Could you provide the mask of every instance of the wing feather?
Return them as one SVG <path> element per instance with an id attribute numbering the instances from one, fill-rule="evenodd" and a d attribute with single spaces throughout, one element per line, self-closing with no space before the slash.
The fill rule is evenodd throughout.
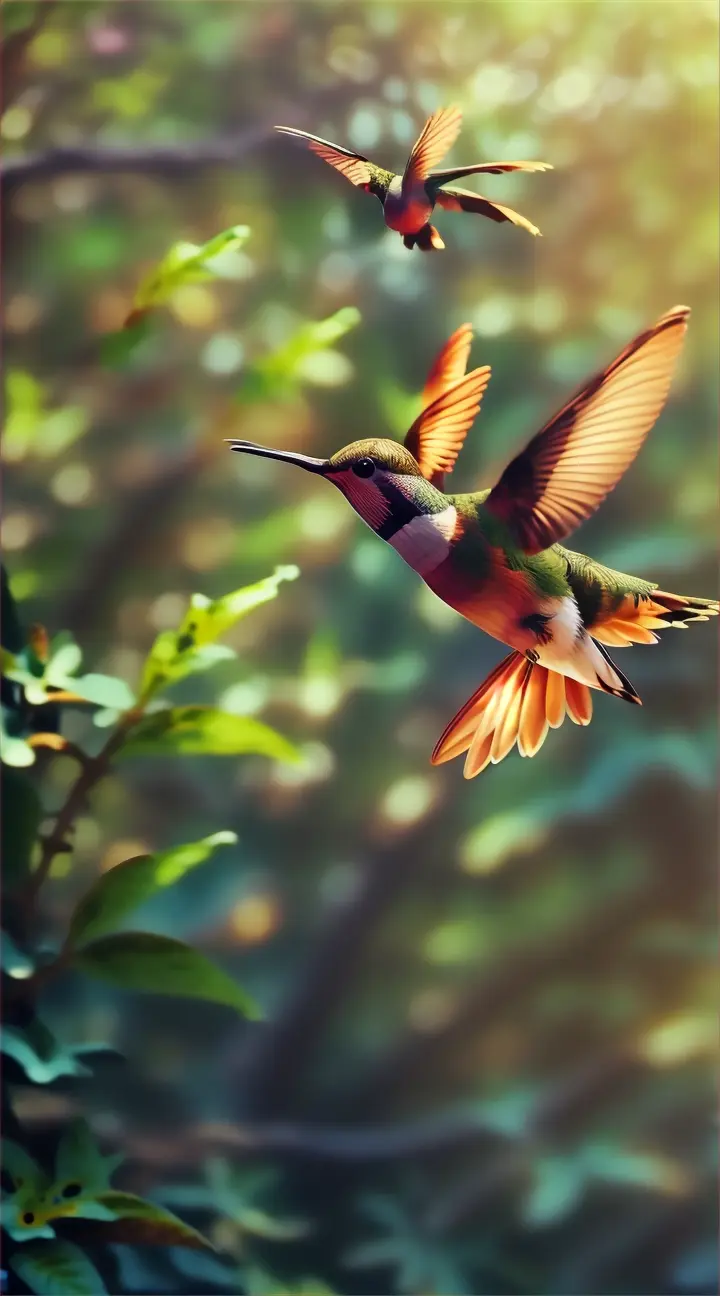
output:
<path id="1" fill-rule="evenodd" d="M 476 416 L 491 373 L 488 365 L 472 371 L 444 390 L 416 419 L 405 438 L 405 445 L 415 457 L 424 476 L 430 480 L 434 474 L 451 472 L 466 435 Z"/>
<path id="2" fill-rule="evenodd" d="M 472 325 L 467 323 L 460 326 L 450 337 L 437 355 L 428 375 L 422 396 L 422 403 L 424 408 L 431 404 L 446 388 L 463 377 L 466 371 L 473 335 Z"/>
<path id="3" fill-rule="evenodd" d="M 518 544 L 528 553 L 538 552 L 565 538 L 596 510 L 633 461 L 667 400 L 673 372 L 686 332 L 689 308 L 678 305 L 661 317 L 654 326 L 637 336 L 608 368 L 596 375 L 530 442 L 524 451 L 508 465 L 484 505 L 509 526 Z"/>
<path id="4" fill-rule="evenodd" d="M 312 151 L 341 173 L 356 187 L 371 183 L 374 168 L 367 158 L 315 135 L 291 127 L 276 126 L 274 130 L 300 140 Z"/>
<path id="5" fill-rule="evenodd" d="M 403 189 L 411 188 L 425 180 L 434 166 L 447 154 L 458 136 L 461 127 L 462 115 L 460 108 L 456 106 L 437 109 L 427 120 L 409 156 L 403 177 Z"/>
<path id="6" fill-rule="evenodd" d="M 536 237 L 540 234 L 540 230 L 523 216 L 507 206 L 490 200 L 469 190 L 456 187 L 438 189 L 435 200 L 438 205 L 447 210 L 472 212 L 483 215 L 498 223 L 509 222 L 525 229 Z"/>
<path id="7" fill-rule="evenodd" d="M 430 172 L 428 179 L 437 184 L 449 183 L 458 178 L 469 175 L 482 173 L 491 174 L 499 174 L 515 172 L 535 173 L 554 169 L 552 165 L 544 162 L 534 161 L 510 161 L 473 164 L 464 167 L 443 169 Z"/>

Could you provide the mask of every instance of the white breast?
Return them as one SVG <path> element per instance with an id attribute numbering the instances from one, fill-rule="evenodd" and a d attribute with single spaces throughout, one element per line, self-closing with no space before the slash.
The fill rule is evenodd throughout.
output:
<path id="1" fill-rule="evenodd" d="M 388 541 L 412 568 L 421 575 L 426 575 L 442 563 L 450 553 L 452 538 L 455 532 L 457 517 L 456 508 L 451 505 L 437 513 L 420 515 L 401 528 Z"/>

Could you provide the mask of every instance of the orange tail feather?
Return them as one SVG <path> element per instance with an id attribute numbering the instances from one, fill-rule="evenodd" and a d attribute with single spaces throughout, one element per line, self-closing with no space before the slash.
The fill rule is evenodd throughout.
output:
<path id="1" fill-rule="evenodd" d="M 534 756 L 543 744 L 549 729 L 560 727 L 567 712 L 575 724 L 588 725 L 592 716 L 591 691 L 587 686 L 529 661 L 521 653 L 513 652 L 498 665 L 448 725 L 430 757 L 433 764 L 441 764 L 467 752 L 464 770 L 465 778 L 473 778 L 491 763 L 500 763 L 516 743 L 521 756 Z"/>
<path id="2" fill-rule="evenodd" d="M 614 647 L 629 646 L 634 643 L 650 644 L 659 641 L 655 631 L 670 627 L 685 628 L 694 621 L 705 621 L 718 614 L 720 607 L 717 601 L 676 595 L 660 590 L 653 590 L 651 594 L 636 601 L 632 594 L 627 595 L 623 600 L 608 616 L 592 627 L 592 635 L 605 645 Z"/>

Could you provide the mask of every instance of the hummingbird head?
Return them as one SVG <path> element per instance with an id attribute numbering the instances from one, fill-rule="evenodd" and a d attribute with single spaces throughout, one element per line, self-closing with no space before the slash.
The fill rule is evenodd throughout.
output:
<path id="1" fill-rule="evenodd" d="M 391 540 L 396 533 L 419 517 L 442 512 L 449 501 L 423 475 L 413 454 L 400 443 L 388 439 L 370 438 L 351 443 L 326 460 L 313 458 L 298 453 L 274 450 L 245 441 L 229 441 L 231 449 L 238 451 L 288 462 L 324 477 L 338 487 L 365 523 L 384 539 Z"/>

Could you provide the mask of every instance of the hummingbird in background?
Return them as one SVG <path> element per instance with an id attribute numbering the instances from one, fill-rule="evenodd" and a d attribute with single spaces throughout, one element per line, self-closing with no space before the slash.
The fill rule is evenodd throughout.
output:
<path id="1" fill-rule="evenodd" d="M 491 373 L 488 365 L 465 373 L 472 335 L 469 324 L 454 333 L 433 365 L 424 396 L 423 408 L 401 443 L 375 437 L 351 443 L 326 460 L 237 440 L 228 442 L 233 450 L 286 461 L 327 479 L 339 488 L 367 525 L 388 542 L 446 604 L 512 650 L 450 722 L 431 755 L 437 765 L 465 753 L 464 777 L 474 777 L 490 763 L 499 763 L 516 743 L 521 756 L 535 756 L 550 729 L 560 727 L 566 714 L 579 726 L 590 723 L 593 689 L 639 705 L 636 689 L 609 656 L 607 648 L 657 642 L 656 630 L 706 620 L 720 609 L 717 601 L 667 593 L 648 581 L 616 571 L 560 543 L 593 514 L 632 463 L 665 404 L 690 311 L 678 305 L 634 339 L 609 366 L 590 379 L 507 466 L 492 489 L 463 494 L 445 493 L 445 483 L 478 410 Z"/>
<path id="2" fill-rule="evenodd" d="M 417 245 L 422 251 L 441 250 L 445 245 L 438 231 L 429 221 L 436 204 L 446 209 L 476 212 L 496 222 L 511 222 L 538 236 L 539 230 L 524 217 L 510 208 L 463 188 L 452 187 L 451 182 L 459 178 L 478 173 L 498 174 L 515 171 L 536 172 L 553 169 L 548 163 L 528 161 L 482 163 L 442 170 L 433 170 L 451 148 L 461 130 L 462 114 L 458 107 L 452 106 L 439 109 L 429 117 L 413 147 L 402 175 L 377 166 L 362 155 L 314 135 L 290 127 L 276 126 L 277 131 L 303 141 L 307 147 L 340 172 L 355 186 L 376 196 L 382 204 L 386 226 L 402 235 L 405 248 L 411 249 Z"/>

